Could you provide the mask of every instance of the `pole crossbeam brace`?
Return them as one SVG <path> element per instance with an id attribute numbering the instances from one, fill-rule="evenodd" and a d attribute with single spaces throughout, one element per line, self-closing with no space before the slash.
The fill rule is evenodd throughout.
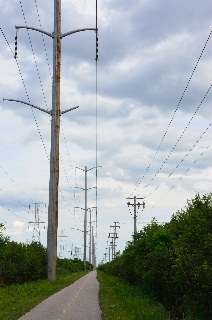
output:
<path id="1" fill-rule="evenodd" d="M 47 113 L 52 116 L 56 114 L 51 110 L 50 111 L 39 107 L 27 102 L 21 101 L 22 100 L 11 99 L 3 98 L 3 101 L 13 101 L 25 104 L 37 109 L 43 112 Z M 70 108 L 64 111 L 59 112 L 60 116 L 61 115 L 68 112 L 78 108 L 80 106 L 75 106 L 77 107 Z"/>
<path id="2" fill-rule="evenodd" d="M 110 233 L 109 234 L 108 238 L 119 238 L 117 235 L 117 233 Z M 113 236 L 110 235 L 112 234 Z"/>
<path id="3" fill-rule="evenodd" d="M 47 32 L 41 29 L 32 27 L 24 26 L 15 26 L 16 29 L 20 29 L 23 28 L 29 30 L 29 29 L 32 30 L 40 32 L 51 37 L 52 38 L 54 38 L 54 34 L 52 33 Z"/>
<path id="4" fill-rule="evenodd" d="M 92 30 L 96 32 L 98 30 L 95 28 L 85 28 L 81 29 L 78 29 L 64 33 L 61 35 L 61 39 L 65 37 L 66 36 L 79 32 L 83 31 L 87 31 Z"/>
<path id="5" fill-rule="evenodd" d="M 12 101 L 22 103 L 30 106 L 46 113 L 51 114 L 51 113 L 52 112 L 47 110 L 34 105 L 27 102 L 21 101 L 22 100 L 11 99 L 7 99 L 3 98 L 3 101 Z"/>
<path id="6" fill-rule="evenodd" d="M 52 38 L 54 38 L 54 33 L 51 33 L 38 28 L 25 26 L 15 26 L 15 30 L 16 28 L 17 30 L 23 28 L 21 29 L 33 30 L 44 34 L 51 37 Z M 83 29 L 78 29 L 67 32 L 60 35 L 60 37 L 61 39 L 69 35 L 80 32 L 87 31 L 91 30 L 97 32 L 98 29 L 96 28 L 81 28 Z"/>

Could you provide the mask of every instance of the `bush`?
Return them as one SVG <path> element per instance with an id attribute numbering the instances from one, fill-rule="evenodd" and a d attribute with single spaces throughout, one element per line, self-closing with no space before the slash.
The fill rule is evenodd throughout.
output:
<path id="1" fill-rule="evenodd" d="M 58 258 L 58 273 L 63 274 L 65 274 L 75 272 L 84 271 L 84 262 L 76 258 L 72 260 L 68 259 L 67 258 L 63 259 Z M 93 270 L 93 266 L 88 262 L 86 262 L 86 269 L 89 270 Z"/>
<path id="2" fill-rule="evenodd" d="M 188 202 L 186 209 L 173 215 L 171 221 L 163 225 L 158 225 L 155 220 L 134 236 L 133 241 L 129 242 L 122 255 L 118 257 L 111 262 L 100 267 L 100 269 L 113 275 L 121 277 L 127 282 L 141 286 L 143 290 L 163 304 L 176 315 L 186 315 L 189 319 L 208 320 L 212 318 L 212 261 L 211 257 L 212 249 L 212 194 L 202 196 L 202 198 L 198 195 L 192 200 Z"/>
<path id="3" fill-rule="evenodd" d="M 46 250 L 41 244 L 37 242 L 33 242 L 30 244 L 25 244 L 19 243 L 12 241 L 11 243 L 8 239 L 0 242 L 0 282 L 1 286 L 7 286 L 13 284 L 22 284 L 26 282 L 39 280 L 40 279 L 45 279 L 46 277 L 47 255 Z"/>

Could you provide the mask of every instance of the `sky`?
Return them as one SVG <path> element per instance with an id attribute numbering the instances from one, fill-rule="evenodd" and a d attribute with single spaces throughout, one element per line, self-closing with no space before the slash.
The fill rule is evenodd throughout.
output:
<path id="1" fill-rule="evenodd" d="M 137 230 L 140 230 L 154 218 L 160 223 L 168 222 L 174 213 L 186 207 L 188 201 L 198 193 L 202 195 L 211 192 L 212 178 L 211 119 L 211 76 L 212 56 L 211 52 L 212 4 L 210 0 L 176 0 L 133 0 L 98 0 L 98 11 L 99 61 L 95 61 L 96 40 L 95 31 L 85 31 L 62 38 L 61 103 L 61 110 L 79 106 L 76 110 L 61 115 L 60 144 L 59 218 L 58 235 L 58 257 L 73 258 L 75 252 L 83 253 L 85 190 L 85 167 L 87 167 L 88 227 L 91 211 L 91 222 L 94 230 L 98 263 L 108 261 L 109 233 L 114 232 L 114 221 L 119 227 L 116 251 L 122 252 L 131 239 L 134 230 L 133 207 L 126 204 L 135 196 L 145 202 L 145 208 L 137 208 Z M 46 247 L 49 186 L 49 163 L 51 132 L 51 117 L 47 114 L 22 103 L 6 101 L 2 98 L 24 101 L 51 111 L 52 91 L 52 38 L 35 31 L 22 28 L 18 30 L 17 59 L 14 59 L 16 26 L 34 27 L 52 33 L 54 24 L 53 1 L 31 0 L 0 0 L 0 198 L 0 221 L 6 225 L 5 235 L 18 242 L 41 241 Z M 62 33 L 84 28 L 95 28 L 95 0 L 62 0 Z M 98 166 L 96 188 L 96 162 Z"/>

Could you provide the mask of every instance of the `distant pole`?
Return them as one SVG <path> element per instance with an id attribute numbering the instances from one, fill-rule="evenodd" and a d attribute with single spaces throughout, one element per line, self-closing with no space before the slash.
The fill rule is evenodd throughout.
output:
<path id="1" fill-rule="evenodd" d="M 89 169 L 88 170 L 86 165 L 85 168 L 86 169 L 82 169 L 78 167 L 75 167 L 85 172 L 85 188 L 80 188 L 83 190 L 85 190 L 85 206 L 84 211 L 85 209 L 84 222 L 84 260 L 83 258 L 84 262 L 84 270 L 86 271 L 87 267 L 86 269 L 86 247 L 87 239 L 86 241 L 87 233 L 87 209 L 88 211 L 87 204 L 87 191 L 92 188 L 89 188 L 88 190 L 87 185 L 87 172 L 95 168 L 96 167 L 93 167 Z M 94 208 L 96 208 L 95 206 Z"/>
<path id="2" fill-rule="evenodd" d="M 92 228 L 92 264 L 95 271 L 96 267 L 96 255 L 95 244 L 95 240 L 93 230 L 93 225 Z"/>
<path id="3" fill-rule="evenodd" d="M 141 203 L 138 202 L 137 204 L 137 200 L 140 199 L 145 199 L 143 198 L 138 198 L 135 196 L 132 198 L 126 198 L 129 199 L 133 199 L 134 201 L 132 205 L 129 201 L 127 204 L 129 208 L 130 205 L 134 207 L 134 217 L 133 215 L 134 221 L 134 236 L 137 232 L 137 206 L 138 208 L 139 209 L 141 205 L 142 205 L 144 209 L 145 205 L 144 200 L 142 204 Z"/>
<path id="4" fill-rule="evenodd" d="M 93 225 L 92 228 L 92 264 L 94 268 L 94 242 L 93 229 Z"/>
<path id="5" fill-rule="evenodd" d="M 116 230 L 118 228 L 119 228 L 121 227 L 117 225 L 119 222 L 114 221 L 114 226 L 109 226 L 114 228 L 114 234 L 113 238 L 114 242 L 114 248 L 113 255 L 115 259 L 115 246 L 116 248 L 115 239 L 117 239 L 118 238 Z"/>
<path id="6" fill-rule="evenodd" d="M 92 244 L 92 240 L 91 227 L 91 223 L 92 225 L 91 220 L 91 208 L 89 209 L 90 211 L 90 223 L 89 221 L 90 225 L 90 229 L 89 227 L 90 231 L 90 232 L 89 239 L 90 237 L 89 246 L 89 263 L 91 263 L 91 258 Z"/>
<path id="7" fill-rule="evenodd" d="M 85 206 L 84 223 L 84 270 L 86 271 L 87 267 L 86 269 L 86 243 L 87 227 L 87 166 L 85 166 Z"/>
<path id="8" fill-rule="evenodd" d="M 114 258 L 114 242 L 113 238 L 111 242 L 112 254 L 112 261 Z"/>
<path id="9" fill-rule="evenodd" d="M 49 193 L 48 222 L 47 241 L 48 269 L 48 280 L 56 280 L 57 252 L 57 240 L 58 218 L 58 195 L 59 173 L 59 145 L 60 123 L 60 83 L 61 61 L 61 0 L 54 0 L 54 28 L 53 51 L 53 75 L 52 98 L 52 109 L 51 132 L 51 141 L 50 164 L 50 170 Z"/>
<path id="10" fill-rule="evenodd" d="M 136 196 L 134 196 L 134 234 L 137 233 L 137 220 L 136 205 Z"/>

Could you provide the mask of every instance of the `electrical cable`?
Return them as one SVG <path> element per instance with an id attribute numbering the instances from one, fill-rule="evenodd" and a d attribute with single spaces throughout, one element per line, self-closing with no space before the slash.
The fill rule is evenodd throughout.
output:
<path id="1" fill-rule="evenodd" d="M 209 125 L 204 131 L 188 152 L 182 159 L 175 168 L 175 170 L 179 168 L 179 167 L 189 155 L 200 141 L 202 138 L 206 133 L 209 129 L 211 127 L 212 123 L 209 124 Z M 160 185 L 158 185 L 155 189 L 146 196 L 145 199 L 151 195 L 152 195 L 153 192 L 159 189 Z M 171 177 L 173 175 L 174 171 L 172 171 L 167 177 L 167 179 Z M 186 170 L 188 171 L 192 168 L 190 166 L 190 168 Z M 197 159 L 194 163 L 195 163 L 199 160 Z M 207 149 L 210 147 L 208 146 L 206 149 Z M 203 154 L 199 155 L 202 156 L 202 155 Z"/>
<path id="2" fill-rule="evenodd" d="M 143 180 L 145 176 L 149 170 L 152 164 L 158 153 L 159 149 L 160 149 L 163 142 L 173 121 L 176 114 L 182 101 L 190 83 L 196 70 L 199 63 L 201 59 L 207 45 L 212 33 L 212 31 L 211 30 L 207 39 L 199 57 L 197 61 L 189 79 L 183 92 L 175 110 L 171 119 L 165 132 L 157 149 L 153 157 L 144 174 L 139 182 L 136 187 L 135 190 L 136 191 Z M 132 192 L 130 196 L 134 194 Z"/>
<path id="3" fill-rule="evenodd" d="M 32 42 L 28 28 L 27 30 L 26 28 L 28 37 L 30 44 L 31 49 L 33 56 L 34 62 L 36 67 L 37 73 L 41 88 L 42 93 L 47 110 L 48 108 L 48 107 L 44 91 L 43 86 L 41 79 L 41 76 L 39 70 L 37 61 L 35 55 L 34 50 L 32 44 Z M 23 7 L 22 2 L 23 1 L 19 0 L 20 5 L 21 7 L 23 18 L 24 18 L 24 22 L 27 28 L 27 23 L 26 18 Z"/>
<path id="4" fill-rule="evenodd" d="M 199 158 L 203 156 L 206 151 L 209 151 L 207 150 L 211 147 L 209 146 L 208 146 L 204 149 L 206 150 L 202 152 L 199 156 L 193 163 L 194 164 L 198 162 Z M 181 176 L 178 180 L 178 182 L 171 187 L 166 193 L 166 194 L 172 190 L 178 183 L 179 181 L 183 179 L 183 176 Z M 188 168 L 185 172 L 186 174 L 191 168 L 192 167 Z M 156 202 L 155 204 L 149 209 L 153 209 L 156 205 Z M 161 195 L 160 198 L 161 200 Z"/>
<path id="5" fill-rule="evenodd" d="M 185 128 L 182 132 L 180 136 L 174 146 L 171 150 L 170 152 L 164 161 L 161 166 L 158 170 L 157 172 L 148 184 L 143 188 L 147 188 L 149 185 L 149 183 L 150 183 L 154 180 L 157 175 L 161 170 L 166 163 L 169 158 L 175 149 L 181 139 L 191 123 L 194 118 L 194 117 L 197 113 L 197 112 L 202 105 L 205 99 L 210 91 L 212 87 L 212 85 L 211 85 L 204 96 L 194 113 L 191 118 L 187 124 Z"/>
<path id="6" fill-rule="evenodd" d="M 42 37 L 43 44 L 46 58 L 48 67 L 50 74 L 51 79 L 52 77 L 52 70 L 51 70 L 48 56 L 47 52 L 46 45 L 44 38 L 45 38 L 43 33 L 41 33 Z M 36 10 L 38 18 L 40 28 L 42 29 L 41 20 L 40 21 L 40 16 L 37 3 L 37 0 L 34 0 L 36 8 Z"/>
<path id="7" fill-rule="evenodd" d="M 39 127 L 38 124 L 33 108 L 31 106 L 31 111 L 37 128 L 42 144 L 46 155 L 49 162 L 49 156 L 46 149 L 42 135 Z M 24 89 L 25 93 L 27 97 L 28 102 L 31 103 L 29 96 L 23 76 L 18 62 L 18 59 L 15 59 L 15 60 L 19 73 Z M 13 56 L 14 56 L 14 53 L 3 31 L 1 27 L 0 30 Z"/>

